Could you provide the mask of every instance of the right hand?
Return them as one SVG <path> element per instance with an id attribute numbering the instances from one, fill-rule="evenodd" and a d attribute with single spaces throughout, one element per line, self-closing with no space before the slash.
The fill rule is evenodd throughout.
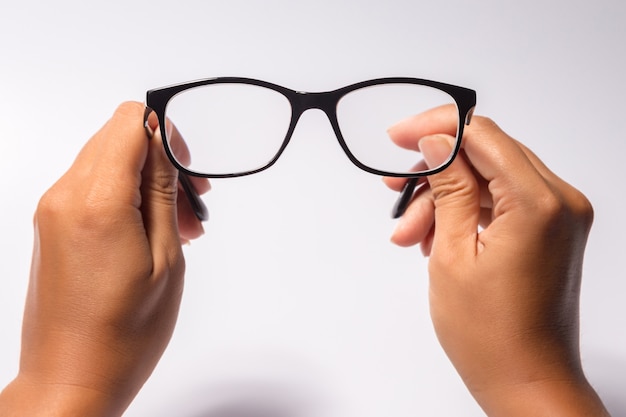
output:
<path id="1" fill-rule="evenodd" d="M 584 250 L 593 215 L 591 204 L 581 193 L 555 175 L 528 149 L 507 135 L 490 119 L 475 117 L 464 133 L 462 152 L 447 170 L 429 177 L 427 186 L 420 191 L 401 219 L 391 240 L 402 247 L 420 243 L 429 260 L 431 317 L 440 343 L 472 394 L 489 416 L 552 416 L 605 415 L 606 411 L 584 376 L 579 355 L 579 296 Z M 414 117 L 390 129 L 391 138 L 400 146 L 422 152 L 429 166 L 438 166 L 449 155 L 457 122 L 440 108 Z M 387 178 L 387 184 L 398 191 L 402 185 L 402 180 Z"/>

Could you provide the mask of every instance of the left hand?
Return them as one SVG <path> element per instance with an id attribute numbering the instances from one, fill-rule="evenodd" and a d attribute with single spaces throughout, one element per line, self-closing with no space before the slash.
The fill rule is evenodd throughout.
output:
<path id="1" fill-rule="evenodd" d="M 119 107 L 111 119 L 84 147 L 67 173 L 42 196 L 34 218 L 35 238 L 31 273 L 23 324 L 22 348 L 19 374 L 0 396 L 0 415 L 71 415 L 108 416 L 121 415 L 153 370 L 170 340 L 176 320 L 183 289 L 184 260 L 180 244 L 203 234 L 202 225 L 195 218 L 184 195 L 178 193 L 177 172 L 165 155 L 158 130 L 154 139 L 148 140 L 142 124 L 144 106 L 139 103 L 125 103 Z M 208 181 L 194 179 L 194 184 L 200 193 L 209 191 Z"/>

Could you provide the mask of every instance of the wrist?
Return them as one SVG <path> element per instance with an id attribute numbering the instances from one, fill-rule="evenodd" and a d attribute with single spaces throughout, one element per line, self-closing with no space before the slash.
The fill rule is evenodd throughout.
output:
<path id="1" fill-rule="evenodd" d="M 84 387 L 55 384 L 43 384 L 28 380 L 18 375 L 0 394 L 0 415 L 4 417 L 30 416 L 49 417 L 84 416 L 96 417 L 103 416 L 121 416 L 128 404 L 121 404 L 113 398 L 102 392 Z"/>
<path id="2" fill-rule="evenodd" d="M 473 394 L 487 415 L 491 417 L 497 417 L 501 416 L 512 417 L 522 416 L 527 417 L 539 416 L 562 417 L 574 417 L 583 416 L 606 417 L 610 416 L 599 397 L 584 377 L 573 379 L 565 379 L 543 380 L 512 386 L 505 386 L 480 393 Z"/>

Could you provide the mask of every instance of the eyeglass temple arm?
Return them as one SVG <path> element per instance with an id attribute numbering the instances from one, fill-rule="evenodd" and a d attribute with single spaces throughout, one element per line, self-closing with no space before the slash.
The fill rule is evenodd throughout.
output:
<path id="1" fill-rule="evenodd" d="M 178 180 L 196 217 L 201 221 L 207 221 L 209 218 L 209 214 L 208 209 L 200 197 L 188 176 L 183 172 L 179 170 L 178 173 Z M 154 135 L 153 129 L 149 126 L 148 119 L 149 115 L 153 110 L 149 107 L 147 105 L 144 114 L 144 128 L 149 139 L 152 139 Z"/>
<path id="2" fill-rule="evenodd" d="M 198 220 L 205 221 L 209 220 L 209 213 L 207 208 L 194 187 L 189 178 L 185 173 L 179 171 L 178 178 L 179 182 L 183 189 L 193 211 Z"/>
<path id="3" fill-rule="evenodd" d="M 405 212 L 412 199 L 415 190 L 418 185 L 421 178 L 409 178 L 405 183 L 392 209 L 391 217 L 394 219 L 401 217 Z"/>

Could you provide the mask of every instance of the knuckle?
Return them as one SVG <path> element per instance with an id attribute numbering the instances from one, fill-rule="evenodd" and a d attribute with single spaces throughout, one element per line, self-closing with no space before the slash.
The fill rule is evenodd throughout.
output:
<path id="1" fill-rule="evenodd" d="M 561 196 L 555 193 L 547 186 L 546 189 L 541 192 L 538 201 L 539 203 L 537 209 L 544 218 L 553 219 L 561 217 L 566 211 L 566 205 L 564 201 Z"/>
<path id="2" fill-rule="evenodd" d="M 472 118 L 471 126 L 472 125 L 480 130 L 492 130 L 496 129 L 500 130 L 500 129 L 496 122 L 492 119 L 486 116 L 475 115 Z"/>
<path id="3" fill-rule="evenodd" d="M 66 211 L 67 204 L 66 199 L 61 196 L 59 192 L 53 187 L 43 194 L 38 203 L 35 213 L 35 221 L 40 224 L 43 221 L 56 218 Z"/>
<path id="4" fill-rule="evenodd" d="M 60 227 L 67 236 L 74 234 L 85 236 L 95 236 L 95 232 L 109 230 L 112 222 L 120 221 L 118 217 L 114 216 L 109 204 L 100 197 L 94 196 L 92 192 L 78 196 L 73 188 L 62 182 L 56 184 L 43 194 L 38 203 L 34 217 L 34 222 L 38 227 L 54 230 Z M 71 221 L 71 227 L 67 226 Z"/>
<path id="5" fill-rule="evenodd" d="M 115 111 L 115 115 L 136 116 L 134 115 L 140 114 L 144 111 L 144 107 L 141 103 L 134 101 L 127 101 L 120 104 Z"/>
<path id="6" fill-rule="evenodd" d="M 476 191 L 476 185 L 469 176 L 453 176 L 442 174 L 434 175 L 431 181 L 431 188 L 436 205 L 445 202 L 445 204 L 449 204 L 449 200 L 460 201 L 464 202 L 469 200 L 473 201 L 475 199 Z"/>
<path id="7" fill-rule="evenodd" d="M 150 201 L 168 206 L 175 206 L 179 197 L 177 175 L 174 173 L 169 173 L 159 170 L 159 172 L 155 172 L 150 179 L 142 187 L 142 193 L 145 196 L 149 196 Z"/>
<path id="8" fill-rule="evenodd" d="M 581 192 L 577 190 L 573 190 L 570 200 L 571 211 L 573 215 L 580 223 L 590 227 L 593 222 L 594 216 L 594 211 L 593 206 L 589 199 Z"/>
<path id="9" fill-rule="evenodd" d="M 561 221 L 570 227 L 574 225 L 580 227 L 584 230 L 588 230 L 593 222 L 594 212 L 592 204 L 583 193 L 565 183 L 565 188 L 555 188 L 547 185 L 541 193 L 540 202 L 538 209 L 540 214 L 551 221 L 553 223 Z"/>
<path id="10" fill-rule="evenodd" d="M 172 165 L 166 165 L 164 169 L 155 170 L 150 181 L 150 186 L 153 190 L 163 194 L 175 200 L 178 184 L 178 173 Z"/>

